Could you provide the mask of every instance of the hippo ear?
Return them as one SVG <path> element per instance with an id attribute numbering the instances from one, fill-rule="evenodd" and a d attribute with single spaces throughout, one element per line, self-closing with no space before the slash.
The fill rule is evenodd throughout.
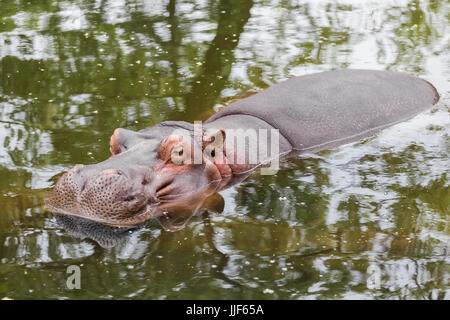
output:
<path id="1" fill-rule="evenodd" d="M 210 129 L 203 132 L 203 155 L 210 160 L 215 163 L 224 163 L 224 158 L 223 152 L 226 135 L 225 130 L 221 129 Z"/>
<path id="2" fill-rule="evenodd" d="M 203 149 L 204 149 L 208 146 L 213 146 L 222 149 L 226 138 L 226 135 L 225 130 L 221 129 L 208 129 L 203 132 Z"/>
<path id="3" fill-rule="evenodd" d="M 149 138 L 146 134 L 141 133 L 121 128 L 117 128 L 111 137 L 110 142 L 110 150 L 113 155 L 118 154 L 125 151 L 142 141 Z"/>

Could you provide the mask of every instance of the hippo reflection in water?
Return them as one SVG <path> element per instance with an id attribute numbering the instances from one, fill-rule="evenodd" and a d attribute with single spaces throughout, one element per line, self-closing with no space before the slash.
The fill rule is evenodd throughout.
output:
<path id="1" fill-rule="evenodd" d="M 111 138 L 111 158 L 97 164 L 76 166 L 60 178 L 46 203 L 48 210 L 55 213 L 76 216 L 107 225 L 124 227 L 139 224 L 151 218 L 158 218 L 164 226 L 164 217 L 170 217 L 169 230 L 178 230 L 191 215 L 209 206 L 205 202 L 218 192 L 243 180 L 256 168 L 278 157 L 283 158 L 306 152 L 315 152 L 364 138 L 384 128 L 413 117 L 437 103 L 439 96 L 435 88 L 427 81 L 404 74 L 384 71 L 358 70 L 340 70 L 313 74 L 293 78 L 275 85 L 259 93 L 231 104 L 208 119 L 198 131 L 194 124 L 180 121 L 167 121 L 137 132 L 117 128 Z M 266 134 L 266 145 L 250 143 L 249 129 L 261 132 L 276 132 L 276 135 Z M 234 142 L 239 139 L 245 143 L 239 149 Z M 255 162 L 251 159 L 253 155 L 258 155 Z"/>

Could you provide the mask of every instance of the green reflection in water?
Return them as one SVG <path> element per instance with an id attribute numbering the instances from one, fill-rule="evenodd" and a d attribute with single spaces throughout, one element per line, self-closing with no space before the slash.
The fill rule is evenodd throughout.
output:
<path id="1" fill-rule="evenodd" d="M 449 134 L 449 4 L 445 1 L 327 1 L 185 1 L 16 1 L 4 0 L 0 12 L 0 241 L 0 298 L 253 298 L 410 298 L 433 299 L 449 298 L 448 218 L 450 209 L 449 166 L 450 139 Z M 138 130 L 166 120 L 204 120 L 222 103 L 296 75 L 347 67 L 397 70 L 419 75 L 433 82 L 443 96 L 438 110 L 374 138 L 316 155 L 287 160 L 275 177 L 255 174 L 241 184 L 222 193 L 226 206 L 221 214 L 210 212 L 194 218 L 180 231 L 168 232 L 151 222 L 111 248 L 104 248 L 93 240 L 73 238 L 41 206 L 57 175 L 77 163 L 96 163 L 108 157 L 108 140 L 115 127 Z M 82 290 L 72 291 L 65 288 L 67 265 L 82 265 Z M 375 264 L 381 269 L 381 288 L 373 291 L 366 287 L 368 265 Z"/>

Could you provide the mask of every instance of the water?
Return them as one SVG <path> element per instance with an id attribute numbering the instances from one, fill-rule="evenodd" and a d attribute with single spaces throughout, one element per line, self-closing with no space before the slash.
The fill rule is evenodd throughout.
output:
<path id="1" fill-rule="evenodd" d="M 0 14 L 0 298 L 22 299 L 119 298 L 159 299 L 221 298 L 314 299 L 379 298 L 386 299 L 449 299 L 450 127 L 450 4 L 446 1 L 288 1 L 259 0 L 181 1 L 173 0 L 39 1 L 1 0 Z M 136 130 L 167 120 L 204 120 L 219 106 L 243 94 L 256 91 L 293 76 L 340 68 L 365 68 L 401 71 L 431 80 L 442 96 L 437 107 L 371 138 L 317 154 L 309 154 L 285 162 L 276 176 L 253 175 L 242 184 L 222 192 L 224 209 L 195 216 L 178 232 L 165 231 L 159 224 L 151 222 L 113 244 L 75 237 L 41 206 L 60 173 L 78 163 L 99 163 L 109 156 L 109 137 L 116 126 Z M 68 265 L 81 266 L 81 290 L 69 290 L 66 286 Z M 374 275 L 380 275 L 379 287 L 371 280 Z"/>

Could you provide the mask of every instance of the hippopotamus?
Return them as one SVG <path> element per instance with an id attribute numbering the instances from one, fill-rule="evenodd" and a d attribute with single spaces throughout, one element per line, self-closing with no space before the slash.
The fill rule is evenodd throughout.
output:
<path id="1" fill-rule="evenodd" d="M 181 121 L 166 121 L 136 132 L 121 128 L 115 129 L 110 141 L 111 157 L 100 163 L 87 165 L 77 165 L 59 179 L 46 203 L 48 210 L 55 213 L 72 215 L 112 226 L 129 226 L 144 222 L 153 217 L 162 217 L 169 212 L 175 212 L 181 216 L 196 212 L 210 196 L 243 180 L 256 169 L 277 160 L 307 152 L 316 152 L 365 138 L 385 128 L 413 117 L 438 102 L 439 94 L 432 84 L 422 79 L 402 73 L 383 71 L 346 69 L 317 73 L 291 78 L 244 99 L 232 103 L 224 107 L 200 125 Z"/>

